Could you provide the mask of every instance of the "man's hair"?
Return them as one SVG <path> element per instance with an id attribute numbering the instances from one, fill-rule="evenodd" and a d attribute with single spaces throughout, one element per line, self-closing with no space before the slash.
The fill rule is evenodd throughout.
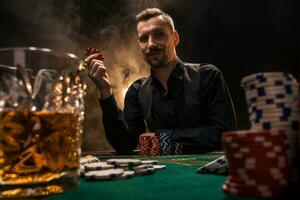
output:
<path id="1" fill-rule="evenodd" d="M 170 15 L 164 12 L 157 8 L 147 8 L 136 15 L 136 24 L 137 24 L 142 21 L 145 21 L 153 17 L 160 16 L 162 16 L 163 22 L 167 24 L 169 28 L 173 31 L 175 31 L 175 28 L 173 20 Z"/>

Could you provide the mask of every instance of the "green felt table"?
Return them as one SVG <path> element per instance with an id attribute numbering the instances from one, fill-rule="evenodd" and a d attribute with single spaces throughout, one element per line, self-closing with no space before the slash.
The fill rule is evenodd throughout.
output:
<path id="1" fill-rule="evenodd" d="M 199 199 L 203 200 L 226 199 L 230 200 L 241 199 L 249 200 L 254 198 L 237 197 L 225 194 L 222 190 L 222 186 L 227 177 L 225 176 L 208 174 L 197 174 L 196 169 L 221 155 L 217 153 L 210 153 L 212 154 L 191 155 L 169 156 L 162 156 L 154 158 L 159 160 L 161 164 L 165 164 L 167 168 L 150 175 L 138 176 L 129 179 L 104 181 L 87 181 L 83 179 L 80 180 L 80 185 L 76 189 L 60 194 L 47 197 L 48 200 L 73 200 L 96 199 L 155 199 Z"/>

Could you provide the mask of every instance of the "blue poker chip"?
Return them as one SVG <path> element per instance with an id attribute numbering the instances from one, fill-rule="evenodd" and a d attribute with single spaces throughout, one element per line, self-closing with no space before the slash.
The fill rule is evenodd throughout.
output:
<path id="1" fill-rule="evenodd" d="M 267 96 L 272 97 L 277 94 L 289 95 L 293 95 L 297 96 L 298 94 L 298 88 L 293 86 L 285 85 L 287 86 L 281 87 L 276 87 L 278 88 L 272 87 L 273 88 L 264 87 L 260 87 L 253 90 L 250 90 L 246 91 L 246 95 L 248 98 L 255 97 Z"/>
<path id="2" fill-rule="evenodd" d="M 250 106 L 258 106 L 262 107 L 267 106 L 271 106 L 278 103 L 283 104 L 281 103 L 288 105 L 292 105 L 294 106 L 292 107 L 297 106 L 298 102 L 298 98 L 296 97 L 292 98 L 278 98 L 280 99 L 276 98 L 257 98 L 257 101 L 253 102 L 252 102 Z"/>
<path id="3" fill-rule="evenodd" d="M 287 81 L 278 80 L 274 79 L 276 80 L 271 80 L 271 82 L 261 83 L 255 83 L 251 82 L 251 84 L 246 85 L 242 85 L 243 88 L 247 90 L 254 90 L 260 88 L 273 88 L 290 87 L 294 87 L 298 88 L 299 86 L 299 85 L 296 81 L 292 81 L 286 82 Z"/>
<path id="4" fill-rule="evenodd" d="M 268 79 L 278 79 L 284 81 L 291 81 L 296 80 L 292 74 L 284 72 L 259 72 L 261 73 L 257 73 L 253 74 L 243 77 L 241 81 L 243 85 L 244 84 L 247 84 L 248 82 L 255 81 L 260 83 L 264 83 L 268 81 Z"/>
<path id="5" fill-rule="evenodd" d="M 298 94 L 293 95 L 281 94 L 271 94 L 273 95 L 263 96 L 255 96 L 247 97 L 247 101 L 249 105 L 250 104 L 262 101 L 266 101 L 270 102 L 274 101 L 283 100 L 283 101 L 287 99 L 294 99 L 298 98 Z"/>
<path id="6" fill-rule="evenodd" d="M 297 112 L 293 112 L 293 111 L 289 113 L 277 112 L 272 113 L 272 112 L 269 113 L 267 112 L 251 113 L 250 115 L 250 119 L 260 119 L 277 118 L 294 118 L 299 119 L 299 113 Z"/>
<path id="7" fill-rule="evenodd" d="M 295 116 L 283 116 L 267 117 L 250 117 L 250 121 L 254 123 L 271 122 L 287 122 L 292 120 L 296 120 L 300 117 L 296 115 L 297 116 L 293 115 Z"/>
<path id="8" fill-rule="evenodd" d="M 249 107 L 249 112 L 260 110 L 267 110 L 278 109 L 289 108 L 293 109 L 291 108 L 296 108 L 297 106 L 297 102 L 293 102 L 289 103 L 279 102 L 280 103 L 266 104 L 252 103 Z"/>
<path id="9" fill-rule="evenodd" d="M 300 85 L 295 81 L 287 81 L 275 79 L 271 79 L 271 81 L 269 78 L 268 82 L 261 83 L 259 82 L 255 82 L 253 81 L 248 84 L 245 84 L 241 86 L 243 87 L 247 90 L 251 90 L 261 87 L 271 87 L 282 86 L 286 86 L 286 85 L 298 87 Z"/>
<path id="10" fill-rule="evenodd" d="M 268 121 L 270 122 L 255 123 L 251 123 L 253 128 L 257 128 L 261 129 L 268 130 L 276 128 L 287 128 L 291 130 L 299 131 L 299 121 L 292 121 L 280 122 L 276 122 Z"/>
<path id="11" fill-rule="evenodd" d="M 265 114 L 274 115 L 287 116 L 291 116 L 289 115 L 298 113 L 299 110 L 296 106 L 295 108 L 291 107 L 283 107 L 279 108 L 265 109 L 258 109 L 256 108 L 249 111 L 252 111 L 248 113 L 253 114 L 255 114 L 257 116 L 263 116 Z"/>

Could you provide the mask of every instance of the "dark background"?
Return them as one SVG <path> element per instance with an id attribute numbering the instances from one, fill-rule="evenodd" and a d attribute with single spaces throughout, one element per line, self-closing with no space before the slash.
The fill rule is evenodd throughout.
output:
<path id="1" fill-rule="evenodd" d="M 161 1 L 133 0 L 114 0 L 109 1 L 99 0 L 68 0 L 62 1 L 56 0 L 30 0 L 22 1 L 13 0 L 0 2 L 0 47 L 32 46 L 52 48 L 61 51 L 74 53 L 80 57 L 84 57 L 83 53 L 86 47 L 97 47 L 103 50 L 108 64 L 114 66 L 111 75 L 117 74 L 125 79 L 137 77 L 142 72 L 137 69 L 138 64 L 145 68 L 136 45 L 134 17 L 136 13 L 147 7 L 159 7 L 171 15 L 174 19 L 176 28 L 180 34 L 181 40 L 177 50 L 180 58 L 184 61 L 192 62 L 211 63 L 217 66 L 222 71 L 229 86 L 237 112 L 239 129 L 246 129 L 250 127 L 248 120 L 247 109 L 243 90 L 240 86 L 240 81 L 243 76 L 253 73 L 267 71 L 279 71 L 290 72 L 299 79 L 300 71 L 299 47 L 300 43 L 299 2 L 290 0 L 186 0 L 182 1 L 176 0 Z M 91 83 L 87 99 L 88 107 L 86 111 L 87 115 L 93 112 L 87 119 L 85 123 L 84 150 L 107 150 L 111 148 L 106 142 L 101 121 L 101 111 L 97 112 L 98 108 L 96 97 L 96 93 Z"/>

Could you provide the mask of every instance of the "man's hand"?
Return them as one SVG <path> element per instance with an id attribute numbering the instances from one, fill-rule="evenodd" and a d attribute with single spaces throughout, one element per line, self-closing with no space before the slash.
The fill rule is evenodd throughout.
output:
<path id="1" fill-rule="evenodd" d="M 102 100 L 107 98 L 111 96 L 112 94 L 112 89 L 108 74 L 105 66 L 102 60 L 94 59 L 100 54 L 94 54 L 89 56 L 85 59 L 86 66 L 87 64 L 88 74 L 89 76 L 93 81 L 99 90 L 100 94 L 100 99 Z"/>

